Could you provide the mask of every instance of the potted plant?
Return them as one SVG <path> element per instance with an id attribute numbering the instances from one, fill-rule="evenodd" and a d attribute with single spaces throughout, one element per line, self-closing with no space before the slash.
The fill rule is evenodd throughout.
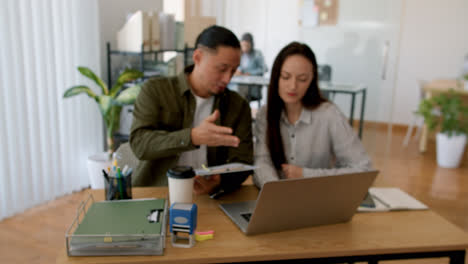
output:
<path id="1" fill-rule="evenodd" d="M 463 155 L 466 143 L 468 130 L 468 107 L 464 106 L 460 96 L 451 90 L 449 91 L 451 92 L 438 95 L 421 101 L 417 113 L 423 116 L 428 129 L 432 131 L 439 127 L 440 131 L 436 136 L 436 140 L 437 162 L 440 167 L 451 168 L 455 168 L 459 166 L 461 159 Z"/>
<path id="2" fill-rule="evenodd" d="M 80 85 L 74 86 L 66 90 L 63 97 L 68 98 L 82 93 L 86 94 L 91 98 L 95 100 L 98 106 L 106 127 L 106 133 L 108 150 L 104 153 L 93 155 L 88 158 L 88 172 L 92 188 L 97 189 L 105 187 L 102 174 L 102 169 L 106 169 L 111 166 L 111 159 L 112 155 L 115 150 L 114 137 L 114 133 L 119 130 L 120 122 L 120 114 L 123 106 L 134 103 L 141 88 L 138 84 L 123 90 L 125 83 L 141 78 L 144 75 L 139 71 L 131 69 L 127 69 L 118 77 L 116 82 L 111 89 L 89 68 L 79 66 L 78 70 L 81 74 L 95 82 L 102 92 L 98 95 L 86 85 Z"/>

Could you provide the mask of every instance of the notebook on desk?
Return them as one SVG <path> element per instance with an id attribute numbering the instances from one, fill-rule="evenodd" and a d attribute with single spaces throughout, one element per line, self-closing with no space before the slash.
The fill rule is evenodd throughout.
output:
<path id="1" fill-rule="evenodd" d="M 358 209 L 358 211 L 363 212 L 384 212 L 388 211 L 411 210 L 425 210 L 429 209 L 427 205 L 424 204 L 405 192 L 398 188 L 382 188 L 374 187 L 369 189 L 369 196 L 368 198 L 372 199 L 372 206 L 363 206 L 363 203 Z"/>
<path id="2" fill-rule="evenodd" d="M 329 224 L 339 223 L 349 221 L 366 195 L 378 172 L 378 171 L 365 172 L 312 178 L 288 179 L 265 183 L 258 196 L 256 201 L 251 201 L 219 204 L 221 208 L 245 234 L 250 235 Z"/>

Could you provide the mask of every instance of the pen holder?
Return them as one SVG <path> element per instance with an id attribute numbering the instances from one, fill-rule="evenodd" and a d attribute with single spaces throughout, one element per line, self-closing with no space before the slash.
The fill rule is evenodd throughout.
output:
<path id="1" fill-rule="evenodd" d="M 108 179 L 105 179 L 105 199 L 108 200 L 132 199 L 132 190 L 131 175 L 133 174 L 130 174 L 126 176 L 117 177 L 109 176 Z"/>

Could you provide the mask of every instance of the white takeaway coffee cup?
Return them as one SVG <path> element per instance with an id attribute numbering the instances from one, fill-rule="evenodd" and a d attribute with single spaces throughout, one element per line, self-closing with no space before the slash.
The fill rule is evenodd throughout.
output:
<path id="1" fill-rule="evenodd" d="M 169 196 L 170 204 L 177 203 L 193 203 L 193 189 L 195 173 L 191 166 L 177 166 L 168 170 L 167 173 L 169 189 Z"/>

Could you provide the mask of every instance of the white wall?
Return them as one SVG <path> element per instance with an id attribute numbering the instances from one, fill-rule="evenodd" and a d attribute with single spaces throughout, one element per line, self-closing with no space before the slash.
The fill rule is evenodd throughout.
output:
<path id="1" fill-rule="evenodd" d="M 284 1 L 280 0 L 258 0 L 254 1 L 246 0 L 226 0 L 225 7 L 225 15 L 224 26 L 230 29 L 240 38 L 243 33 L 250 32 L 254 37 L 255 47 L 263 52 L 266 62 L 270 70 L 274 59 L 280 49 L 290 42 L 299 38 L 299 29 L 298 25 L 299 13 L 299 0 Z"/>
<path id="2" fill-rule="evenodd" d="M 111 49 L 115 50 L 117 45 L 116 40 L 116 34 L 125 23 L 127 14 L 140 10 L 152 11 L 150 10 L 162 11 L 163 0 L 131 0 L 133 1 L 125 0 L 99 0 L 99 18 L 100 40 L 100 53 L 102 78 L 107 81 L 107 70 L 106 43 L 111 42 Z"/>
<path id="3" fill-rule="evenodd" d="M 227 0 L 226 9 L 226 26 L 234 31 L 238 36 L 247 31 L 254 35 L 256 47 L 264 53 L 266 62 L 270 69 L 275 58 L 281 48 L 293 41 L 299 41 L 307 43 L 315 52 L 319 64 L 329 64 L 333 67 L 332 81 L 339 83 L 365 84 L 368 88 L 366 113 L 365 118 L 369 120 L 388 120 L 390 116 L 390 100 L 382 100 L 382 98 L 388 99 L 392 95 L 389 83 L 394 84 L 390 80 L 382 81 L 380 76 L 383 68 L 383 60 L 382 51 L 385 41 L 391 40 L 391 55 L 395 56 L 401 8 L 401 0 L 381 0 L 377 3 L 372 0 L 340 0 L 338 15 L 338 24 L 334 26 L 306 27 L 299 26 L 302 9 L 302 2 L 297 0 L 293 1 L 269 0 L 259 1 Z M 350 103 L 349 95 L 336 95 L 335 101 L 345 114 L 349 114 Z M 394 68 L 395 60 L 390 60 L 389 72 Z M 354 114 L 357 118 L 360 108 L 356 108 Z M 360 106 L 360 97 L 357 97 L 357 105 Z"/>
<path id="4" fill-rule="evenodd" d="M 224 14 L 225 9 L 224 8 L 224 1 L 216 0 L 199 0 L 200 9 L 201 9 L 199 13 L 195 14 L 196 8 L 195 8 L 197 3 L 196 0 L 189 0 L 192 8 L 190 9 L 194 13 L 190 14 L 194 16 L 196 15 L 212 17 L 216 17 L 217 21 L 217 24 L 223 24 L 225 15 Z M 163 0 L 163 9 L 165 13 L 172 14 L 175 16 L 176 21 L 185 21 L 185 6 L 186 0 Z"/>
<path id="5" fill-rule="evenodd" d="M 308 43 L 316 53 L 319 63 L 336 63 L 337 57 L 330 49 L 342 47 L 343 51 L 334 50 L 349 57 L 341 60 L 341 67 L 334 69 L 334 81 L 360 82 L 361 77 L 373 76 L 373 80 L 365 81 L 369 88 L 365 120 L 391 121 L 395 123 L 409 123 L 413 116 L 412 112 L 416 108 L 419 95 L 418 80 L 429 80 L 437 78 L 450 78 L 457 77 L 461 69 L 464 55 L 468 53 L 468 36 L 463 29 L 468 23 L 468 0 L 404 0 L 398 1 L 340 0 L 339 21 L 337 26 L 300 29 L 298 23 L 300 16 L 300 0 L 283 1 L 279 0 L 227 0 L 221 1 L 203 0 L 201 4 L 209 15 L 216 15 L 218 23 L 229 28 L 239 37 L 245 32 L 250 32 L 254 35 L 256 47 L 264 52 L 267 65 L 270 69 L 275 56 L 283 46 L 296 39 Z M 107 77 L 105 42 L 110 41 L 115 48 L 115 34 L 124 23 L 126 13 L 140 9 L 153 9 L 162 10 L 162 0 L 100 0 L 101 61 L 103 76 Z M 381 54 L 383 44 L 387 37 L 391 39 L 390 61 L 386 81 L 379 81 L 383 62 Z M 400 46 L 399 61 L 397 57 L 400 21 L 403 23 Z M 352 74 L 358 67 L 367 67 L 368 71 L 363 74 Z M 337 98 L 345 112 L 348 107 L 348 100 Z M 354 49 L 349 48 L 352 38 L 357 38 Z M 394 104 L 392 111 L 391 106 L 392 95 Z M 403 2 L 404 12 L 400 14 Z M 376 12 L 376 10 L 387 10 L 384 12 Z"/>
<path id="6" fill-rule="evenodd" d="M 185 9 L 184 0 L 163 0 L 163 12 L 169 14 L 173 14 L 176 21 L 184 21 L 184 17 Z"/>
<path id="7" fill-rule="evenodd" d="M 255 48 L 260 50 L 263 54 L 269 71 L 266 75 L 270 74 L 273 62 L 280 49 L 293 40 L 298 40 L 300 35 L 298 24 L 299 20 L 299 0 L 291 0 L 287 1 L 277 0 L 258 0 L 254 1 L 248 0 L 225 0 L 225 17 L 223 25 L 230 29 L 240 38 L 244 33 L 249 32 L 253 35 Z M 266 104 L 266 89 L 263 89 L 263 95 L 262 104 Z M 253 102 L 250 107 L 257 108 L 257 103 Z"/>
<path id="8" fill-rule="evenodd" d="M 280 48 L 291 41 L 296 40 L 303 41 L 310 45 L 316 54 L 319 63 L 340 64 L 334 68 L 333 81 L 342 82 L 359 82 L 363 79 L 368 86 L 368 96 L 365 119 L 398 123 L 409 123 L 417 106 L 419 95 L 418 80 L 430 80 L 438 78 L 457 78 L 462 68 L 464 55 L 468 53 L 468 35 L 465 28 L 468 23 L 468 0 L 451 0 L 447 1 L 431 0 L 376 1 L 372 0 L 340 0 L 338 25 L 313 28 L 300 28 L 298 25 L 300 1 L 262 0 L 253 1 L 243 0 L 226 0 L 226 13 L 225 26 L 233 30 L 238 36 L 247 31 L 254 35 L 257 47 L 263 51 L 267 63 L 270 67 Z M 390 42 L 390 59 L 385 81 L 381 79 L 383 62 L 382 51 L 383 45 L 388 38 Z M 345 98 L 337 98 L 337 102 L 346 113 L 349 104 Z M 403 29 L 400 36 L 400 25 Z"/>
<path id="9" fill-rule="evenodd" d="M 395 89 L 395 104 L 393 110 L 393 122 L 398 123 L 409 123 L 412 119 L 412 113 L 417 107 L 419 95 L 418 80 L 430 80 L 438 78 L 453 78 L 458 77 L 462 68 L 464 56 L 468 53 L 468 36 L 466 28 L 468 24 L 468 0 L 451 0 L 447 1 L 431 0 L 407 0 L 403 27 L 398 77 Z"/>
<path id="10" fill-rule="evenodd" d="M 375 121 L 390 121 L 392 90 L 394 79 L 394 72 L 396 65 L 396 56 L 399 37 L 398 33 L 401 15 L 402 1 L 394 0 L 343 0 L 339 2 L 338 19 L 337 25 L 331 26 L 324 26 L 309 28 L 305 27 L 301 29 L 301 40 L 306 43 L 314 50 L 319 64 L 328 64 L 332 66 L 332 82 L 339 83 L 362 84 L 367 86 L 367 95 L 364 119 Z M 347 116 L 349 114 L 350 102 L 349 95 L 336 95 L 334 101 Z M 390 60 L 387 62 L 386 79 L 381 78 L 385 65 L 383 53 L 385 42 L 390 43 L 389 56 Z M 360 111 L 360 96 L 358 96 L 355 111 Z M 358 117 L 358 113 L 354 112 L 354 118 Z"/>

